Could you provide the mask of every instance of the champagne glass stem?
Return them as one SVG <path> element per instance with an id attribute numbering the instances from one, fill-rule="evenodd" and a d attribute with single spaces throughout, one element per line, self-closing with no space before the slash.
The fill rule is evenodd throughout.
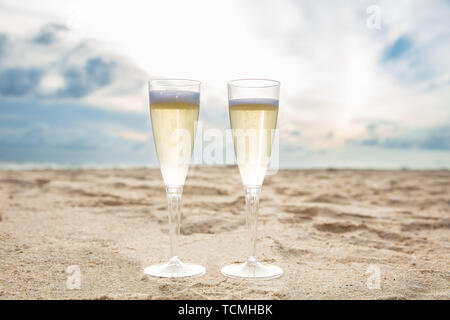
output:
<path id="1" fill-rule="evenodd" d="M 183 186 L 167 186 L 166 191 L 168 202 L 169 233 L 170 239 L 170 259 L 173 261 L 178 260 L 178 248 L 180 231 L 181 215 L 181 205 Z"/>
<path id="2" fill-rule="evenodd" d="M 245 196 L 247 215 L 246 219 L 248 231 L 248 259 L 252 261 L 256 261 L 256 252 L 257 230 L 257 222 L 259 210 L 259 202 L 261 187 L 259 186 L 245 186 Z"/>

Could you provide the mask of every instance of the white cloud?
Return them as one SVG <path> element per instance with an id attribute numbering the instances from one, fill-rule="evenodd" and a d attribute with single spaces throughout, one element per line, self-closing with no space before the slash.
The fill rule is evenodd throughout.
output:
<path id="1" fill-rule="evenodd" d="M 51 101 L 77 102 L 99 107 L 125 111 L 143 113 L 147 105 L 144 88 L 147 78 L 146 74 L 140 69 L 131 63 L 129 59 L 107 50 L 100 41 L 75 39 L 70 31 L 62 25 L 56 24 L 45 24 L 35 31 L 31 32 L 27 35 L 18 35 L 12 36 L 8 33 L 2 37 L 2 58 L 0 62 L 0 94 L 3 98 L 12 99 L 24 98 Z"/>
<path id="2" fill-rule="evenodd" d="M 43 78 L 41 80 L 39 86 L 39 91 L 44 95 L 53 95 L 59 90 L 63 89 L 65 85 L 65 83 L 64 79 L 60 74 L 53 72 L 51 73 L 45 74 Z"/>

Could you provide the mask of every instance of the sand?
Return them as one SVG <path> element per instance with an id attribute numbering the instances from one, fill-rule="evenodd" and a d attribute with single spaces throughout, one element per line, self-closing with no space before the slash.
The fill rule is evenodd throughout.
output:
<path id="1" fill-rule="evenodd" d="M 185 261 L 203 264 L 208 271 L 204 277 L 181 280 L 150 278 L 143 274 L 144 267 L 167 260 L 168 246 L 166 200 L 160 172 L 156 169 L 0 171 L 0 299 L 331 299 L 450 299 L 450 171 L 285 170 L 266 178 L 262 193 L 259 227 L 258 257 L 266 263 L 276 263 L 286 272 L 280 279 L 254 282 L 227 279 L 220 274 L 220 268 L 225 264 L 244 260 L 246 253 L 246 235 L 243 190 L 236 167 L 220 168 L 191 168 L 185 188 L 180 256 Z M 67 280 L 71 275 L 64 271 L 71 265 L 80 270 L 80 289 L 68 289 Z"/>

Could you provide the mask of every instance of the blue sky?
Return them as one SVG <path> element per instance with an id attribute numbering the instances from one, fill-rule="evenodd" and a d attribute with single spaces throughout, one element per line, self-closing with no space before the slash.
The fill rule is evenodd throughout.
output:
<path id="1" fill-rule="evenodd" d="M 201 108 L 200 119 L 206 128 L 228 128 L 226 81 L 234 78 L 259 77 L 281 80 L 282 85 L 279 120 L 280 138 L 280 163 L 282 167 L 450 168 L 450 28 L 448 22 L 450 3 L 443 0 L 419 1 L 285 1 L 275 4 L 270 1 L 197 1 L 187 2 L 174 0 L 141 2 L 132 0 L 126 2 L 84 1 L 4 1 L 0 2 L 0 164 L 121 165 L 157 165 L 151 132 L 146 85 L 148 79 L 164 77 L 194 78 L 202 81 Z M 374 18 L 371 6 L 378 8 L 379 28 L 370 27 L 367 21 Z"/>

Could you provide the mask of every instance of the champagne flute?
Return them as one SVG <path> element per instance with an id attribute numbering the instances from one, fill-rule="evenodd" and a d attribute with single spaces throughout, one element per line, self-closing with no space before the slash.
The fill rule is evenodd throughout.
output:
<path id="1" fill-rule="evenodd" d="M 149 82 L 150 111 L 153 135 L 161 171 L 166 188 L 168 203 L 168 218 L 170 241 L 170 260 L 166 263 L 155 265 L 145 268 L 144 273 L 151 276 L 176 278 L 177 277 L 193 277 L 205 274 L 205 268 L 199 265 L 181 262 L 178 256 L 178 246 L 180 229 L 182 192 L 190 162 L 194 143 L 195 131 L 199 113 L 200 93 L 200 82 L 194 80 L 174 79 L 154 80 Z"/>
<path id="2" fill-rule="evenodd" d="M 256 257 L 257 221 L 261 188 L 270 159 L 273 139 L 277 120 L 280 83 L 278 81 L 261 79 L 243 79 L 228 82 L 229 113 L 234 142 L 234 148 L 241 178 L 244 186 L 247 214 L 246 218 L 248 231 L 248 257 L 246 262 L 242 264 L 233 264 L 223 267 L 221 271 L 225 276 L 241 279 L 273 279 L 281 276 L 283 272 L 278 266 L 260 264 Z"/>

